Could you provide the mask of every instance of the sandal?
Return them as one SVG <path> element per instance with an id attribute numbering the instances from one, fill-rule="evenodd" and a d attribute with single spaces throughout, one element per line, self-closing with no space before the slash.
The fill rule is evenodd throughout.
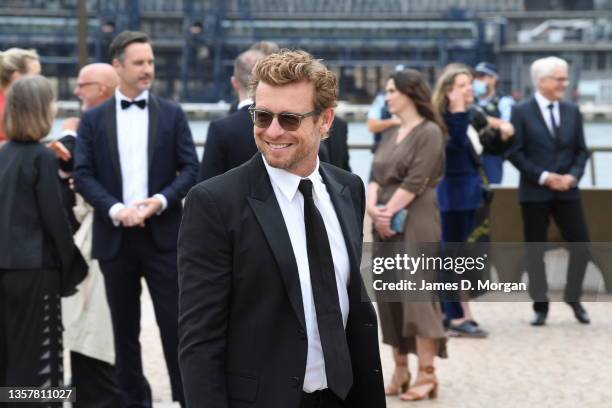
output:
<path id="1" fill-rule="evenodd" d="M 385 396 L 395 396 L 401 393 L 407 392 L 409 387 L 411 375 L 407 368 L 407 364 L 397 364 L 390 383 L 385 388 Z M 406 373 L 405 376 L 400 373 Z"/>
<path id="2" fill-rule="evenodd" d="M 419 401 L 428 397 L 431 399 L 437 398 L 438 392 L 438 383 L 434 373 L 436 369 L 432 366 L 426 366 L 424 367 L 419 367 L 419 371 L 433 376 L 433 377 L 422 379 L 414 383 L 407 392 L 405 392 L 400 395 L 400 399 L 404 401 Z"/>

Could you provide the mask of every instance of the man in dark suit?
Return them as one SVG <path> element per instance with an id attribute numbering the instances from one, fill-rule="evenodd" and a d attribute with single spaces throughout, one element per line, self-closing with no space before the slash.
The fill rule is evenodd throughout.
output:
<path id="1" fill-rule="evenodd" d="M 329 137 L 322 140 L 319 150 L 319 156 L 320 160 L 338 167 L 350 172 L 348 142 L 348 123 L 343 119 L 336 116 L 329 132 Z"/>
<path id="2" fill-rule="evenodd" d="M 534 61 L 531 68 L 532 79 L 537 90 L 533 97 L 513 107 L 511 121 L 515 129 L 515 143 L 509 156 L 511 161 L 521 173 L 519 199 L 522 209 L 525 241 L 530 242 L 546 242 L 550 216 L 554 219 L 564 239 L 569 242 L 585 243 L 590 240 L 577 185 L 583 174 L 588 155 L 584 139 L 582 117 L 578 107 L 562 99 L 568 84 L 568 64 L 563 60 L 554 56 Z M 527 246 L 527 268 L 530 284 L 530 294 L 534 302 L 535 318 L 531 325 L 540 326 L 545 324 L 549 306 L 542 248 L 534 244 Z M 586 244 L 571 246 L 564 300 L 569 304 L 580 323 L 589 323 L 589 317 L 580 303 L 583 280 L 589 256 Z"/>
<path id="3" fill-rule="evenodd" d="M 237 110 L 226 117 L 212 121 L 209 126 L 206 141 L 206 145 L 200 169 L 199 180 L 202 181 L 223 173 L 248 161 L 257 151 L 253 135 L 253 128 L 248 109 L 253 102 L 248 93 L 248 86 L 252 69 L 257 62 L 265 56 L 261 51 L 253 50 L 247 50 L 238 56 L 234 63 L 234 74 L 231 79 L 231 83 L 239 98 Z"/>
<path id="4" fill-rule="evenodd" d="M 151 295 L 160 332 L 174 400 L 183 402 L 182 386 L 178 366 L 177 347 L 178 287 L 176 265 L 176 243 L 182 212 L 181 200 L 197 180 L 197 158 L 191 134 L 184 113 L 179 106 L 148 93 L 154 78 L 153 52 L 147 34 L 127 31 L 118 35 L 110 45 L 110 56 L 121 81 L 114 97 L 84 113 L 78 131 L 74 172 L 77 191 L 95 208 L 93 231 L 92 257 L 98 260 L 103 271 L 115 338 L 117 377 L 129 407 L 151 407 L 151 391 L 142 370 L 141 351 L 139 342 L 141 278 L 145 278 Z"/>
<path id="5" fill-rule="evenodd" d="M 191 408 L 224 407 L 324 407 L 385 407 L 385 401 L 378 347 L 376 317 L 371 302 L 361 300 L 366 295 L 359 271 L 365 203 L 363 183 L 358 177 L 318 160 L 319 142 L 332 125 L 336 95 L 336 78 L 321 63 L 305 52 L 285 50 L 262 59 L 253 70 L 254 107 L 251 111 L 256 143 L 260 152 L 242 166 L 199 184 L 188 195 L 179 237 L 179 285 L 180 289 L 179 352 L 187 406 Z"/>

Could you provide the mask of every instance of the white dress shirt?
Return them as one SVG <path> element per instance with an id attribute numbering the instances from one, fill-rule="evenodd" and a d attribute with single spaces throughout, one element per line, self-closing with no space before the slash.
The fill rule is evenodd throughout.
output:
<path id="1" fill-rule="evenodd" d="M 263 159 L 268 172 L 275 195 L 280 207 L 288 232 L 297 264 L 303 304 L 308 344 L 307 360 L 303 388 L 306 393 L 327 388 L 327 384 L 324 357 L 318 330 L 318 325 L 310 277 L 304 216 L 304 198 L 298 191 L 298 186 L 302 178 L 285 170 L 272 167 Z M 349 283 L 350 269 L 348 254 L 341 227 L 330 197 L 319 171 L 319 163 L 317 158 L 317 165 L 314 172 L 307 177 L 313 184 L 313 197 L 315 204 L 323 219 L 330 244 L 343 322 L 345 329 L 349 311 L 349 304 L 347 287 Z"/>
<path id="2" fill-rule="evenodd" d="M 250 106 L 255 102 L 250 98 L 248 98 L 240 102 L 239 103 L 237 106 L 237 110 L 239 110 L 246 106 Z"/>
<path id="3" fill-rule="evenodd" d="M 539 92 L 536 92 L 534 96 L 543 117 L 545 121 L 547 127 L 551 135 L 555 135 L 555 131 L 551 120 L 550 113 L 549 105 L 553 104 L 552 112 L 557 126 L 560 126 L 561 122 L 559 105 L 559 101 L 550 101 Z M 543 186 L 549 173 L 548 171 L 543 171 L 539 178 L 539 184 Z"/>
<path id="4" fill-rule="evenodd" d="M 131 99 L 122 94 L 117 87 L 115 91 L 116 104 L 117 142 L 122 181 L 122 190 L 123 202 L 114 204 L 109 211 L 109 215 L 118 227 L 115 216 L 122 209 L 126 207 L 132 207 L 134 202 L 145 199 L 149 197 L 148 184 L 148 136 L 149 122 L 148 107 L 143 109 L 133 104 L 126 109 L 122 109 L 121 100 L 131 101 Z M 162 204 L 162 212 L 167 206 L 167 199 L 161 194 L 156 194 L 152 197 L 158 198 Z M 133 100 L 136 101 L 144 99 L 149 102 L 149 92 L 145 90 Z"/>

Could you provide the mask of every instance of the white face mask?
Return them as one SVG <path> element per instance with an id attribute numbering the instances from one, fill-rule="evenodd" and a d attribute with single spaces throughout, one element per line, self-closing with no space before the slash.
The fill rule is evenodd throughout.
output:
<path id="1" fill-rule="evenodd" d="M 483 81 L 478 79 L 474 79 L 472 84 L 472 88 L 474 96 L 477 98 L 479 98 L 487 93 L 487 84 Z"/>

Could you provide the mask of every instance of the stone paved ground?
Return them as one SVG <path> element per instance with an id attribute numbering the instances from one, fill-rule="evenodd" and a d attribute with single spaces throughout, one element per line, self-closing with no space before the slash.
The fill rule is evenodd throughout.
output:
<path id="1" fill-rule="evenodd" d="M 417 403 L 419 408 L 441 407 L 456 408 L 506 408 L 536 407 L 541 408 L 612 408 L 612 303 L 585 303 L 593 322 L 590 326 L 578 325 L 566 304 L 552 303 L 547 327 L 533 328 L 527 323 L 531 317 L 530 303 L 473 303 L 473 310 L 481 324 L 492 333 L 488 339 L 481 340 L 452 338 L 449 342 L 449 359 L 436 361 L 440 385 L 438 400 Z M 142 344 L 145 372 L 153 388 L 155 408 L 175 408 L 179 405 L 170 403 L 169 384 L 151 304 L 145 291 L 143 298 Z M 393 368 L 390 349 L 382 344 L 381 351 L 385 381 L 390 378 Z M 412 405 L 389 397 L 388 408 L 397 408 Z M 417 362 L 411 360 L 413 368 Z"/>
<path id="2" fill-rule="evenodd" d="M 575 320 L 569 307 L 562 303 L 552 303 L 547 326 L 535 329 L 528 324 L 532 314 L 530 303 L 473 302 L 473 313 L 483 327 L 490 331 L 490 337 L 482 340 L 454 338 L 450 339 L 448 345 L 449 359 L 436 361 L 440 387 L 438 400 L 413 403 L 403 402 L 396 398 L 387 398 L 387 408 L 399 408 L 413 405 L 423 408 L 612 408 L 612 302 L 584 303 L 593 323 L 587 326 L 581 325 Z M 157 328 L 154 322 L 152 306 L 145 290 L 143 294 L 142 342 L 145 371 L 154 390 L 155 408 L 174 408 L 179 406 L 170 403 L 170 391 Z M 390 347 L 381 344 L 381 355 L 385 384 L 394 372 Z M 365 227 L 365 240 L 370 240 L 370 229 Z M 410 363 L 414 370 L 417 364 L 414 358 Z M 364 225 L 370 225 L 367 219 Z"/>

